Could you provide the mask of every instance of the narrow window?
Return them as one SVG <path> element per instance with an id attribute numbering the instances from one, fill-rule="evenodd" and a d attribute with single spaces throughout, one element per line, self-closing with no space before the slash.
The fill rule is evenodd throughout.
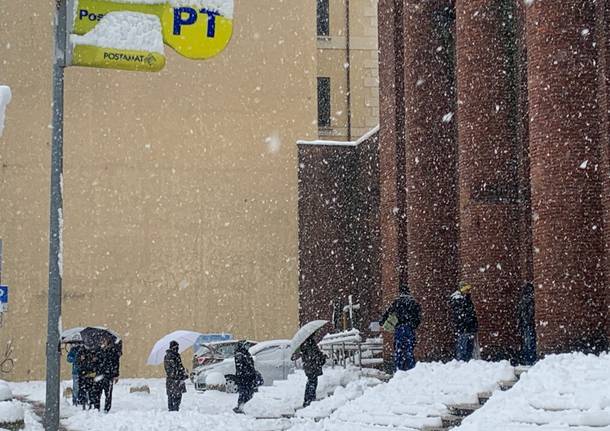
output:
<path id="1" fill-rule="evenodd" d="M 329 0 L 317 0 L 317 36 L 329 36 Z"/>
<path id="2" fill-rule="evenodd" d="M 331 126 L 331 106 L 330 83 L 330 77 L 318 77 L 317 81 L 318 102 L 318 128 L 326 128 Z"/>

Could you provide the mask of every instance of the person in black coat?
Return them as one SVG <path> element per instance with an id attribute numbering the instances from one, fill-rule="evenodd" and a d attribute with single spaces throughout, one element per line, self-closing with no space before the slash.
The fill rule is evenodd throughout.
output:
<path id="1" fill-rule="evenodd" d="M 456 360 L 467 361 L 472 360 L 474 348 L 474 343 L 478 327 L 478 322 L 474 306 L 470 296 L 470 292 L 472 287 L 469 283 L 461 282 L 459 289 L 452 294 L 450 298 L 450 304 L 456 337 Z"/>
<path id="2" fill-rule="evenodd" d="M 97 396 L 97 386 L 95 380 L 98 365 L 97 362 L 97 349 L 91 347 L 83 346 L 76 358 L 78 369 L 78 384 L 79 388 L 78 393 L 78 403 L 82 406 L 84 410 L 88 408 L 94 407 Z"/>
<path id="3" fill-rule="evenodd" d="M 257 374 L 254 366 L 254 362 L 252 357 L 248 350 L 247 345 L 243 342 L 239 342 L 236 347 L 234 359 L 235 363 L 236 375 L 239 395 L 238 404 L 233 410 L 236 413 L 243 413 L 243 408 L 246 403 L 252 399 L 257 386 Z"/>
<path id="4" fill-rule="evenodd" d="M 394 329 L 394 351 L 395 369 L 405 371 L 415 367 L 415 362 L 414 351 L 416 340 L 416 330 L 420 323 L 421 319 L 421 311 L 420 306 L 413 296 L 409 292 L 407 286 L 401 286 L 399 296 L 390 306 L 386 311 L 380 320 L 380 325 L 383 326 L 393 314 L 396 323 Z"/>
<path id="5" fill-rule="evenodd" d="M 313 336 L 308 337 L 300 347 L 300 352 L 304 371 L 308 380 L 306 384 L 305 390 L 303 407 L 309 406 L 316 398 L 316 394 L 318 382 L 318 377 L 323 374 L 323 366 L 326 361 L 326 357 L 322 351 L 318 347 Z"/>
<path id="6" fill-rule="evenodd" d="M 188 374 L 183 366 L 179 352 L 179 344 L 175 341 L 171 341 L 164 359 L 164 366 L 166 374 L 166 391 L 168 399 L 168 411 L 179 411 L 183 393 L 186 393 L 186 386 L 184 381 L 188 379 Z"/>
<path id="7" fill-rule="evenodd" d="M 100 410 L 100 399 L 103 393 L 105 397 L 104 411 L 109 412 L 112 405 L 112 396 L 114 384 L 118 382 L 121 350 L 119 344 L 112 343 L 107 340 L 103 340 L 99 352 L 99 356 L 98 369 L 96 373 L 96 378 L 97 392 L 99 392 L 99 396 L 96 400 L 97 402 L 96 408 Z"/>
<path id="8" fill-rule="evenodd" d="M 535 317 L 535 309 L 534 286 L 532 282 L 526 282 L 523 287 L 518 309 L 519 319 L 519 324 L 522 340 L 522 363 L 525 365 L 533 365 L 537 359 L 536 348 Z"/>

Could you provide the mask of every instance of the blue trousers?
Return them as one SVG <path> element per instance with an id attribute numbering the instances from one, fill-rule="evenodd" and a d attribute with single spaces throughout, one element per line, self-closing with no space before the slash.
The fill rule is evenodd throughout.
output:
<path id="1" fill-rule="evenodd" d="M 532 365 L 536 362 L 537 358 L 536 337 L 534 330 L 526 330 L 523 334 L 522 359 L 523 365 Z"/>
<path id="2" fill-rule="evenodd" d="M 415 331 L 408 325 L 400 325 L 396 327 L 394 337 L 394 352 L 395 366 L 397 370 L 405 371 L 414 368 L 415 366 L 414 350 L 416 339 Z"/>
<path id="3" fill-rule="evenodd" d="M 72 377 L 73 384 L 72 389 L 72 401 L 74 406 L 78 405 L 79 399 L 78 394 L 79 396 L 79 378 L 78 374 L 73 374 Z"/>
<path id="4" fill-rule="evenodd" d="M 456 345 L 456 359 L 462 361 L 470 361 L 473 355 L 475 334 L 467 333 L 457 334 Z"/>

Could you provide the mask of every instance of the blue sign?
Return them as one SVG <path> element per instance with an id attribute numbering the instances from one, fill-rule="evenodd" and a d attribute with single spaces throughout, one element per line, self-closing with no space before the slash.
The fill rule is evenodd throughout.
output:
<path id="1" fill-rule="evenodd" d="M 6 304 L 8 303 L 8 299 L 9 287 L 7 286 L 0 286 L 0 304 Z"/>

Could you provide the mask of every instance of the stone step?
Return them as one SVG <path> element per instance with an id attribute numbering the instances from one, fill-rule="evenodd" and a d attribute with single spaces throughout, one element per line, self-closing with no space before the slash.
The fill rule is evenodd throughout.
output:
<path id="1" fill-rule="evenodd" d="M 447 431 L 450 429 L 447 427 L 424 427 L 420 430 L 423 431 Z"/>
<path id="2" fill-rule="evenodd" d="M 448 409 L 453 416 L 462 417 L 462 418 L 468 416 L 481 407 L 481 404 L 478 403 L 474 404 L 464 404 L 448 405 Z"/>
<path id="3" fill-rule="evenodd" d="M 517 379 L 519 379 L 521 376 L 522 375 L 528 372 L 531 367 L 532 366 L 517 366 L 519 367 L 515 367 L 514 372 Z"/>
<path id="4" fill-rule="evenodd" d="M 451 415 L 446 415 L 441 418 L 442 422 L 442 427 L 445 428 L 449 428 L 456 427 L 460 425 L 463 419 L 463 417 Z"/>
<path id="5" fill-rule="evenodd" d="M 517 382 L 517 380 L 511 380 L 509 381 L 503 381 L 499 382 L 500 389 L 503 391 L 506 391 L 512 388 Z"/>
<path id="6" fill-rule="evenodd" d="M 492 396 L 492 392 L 482 392 L 478 394 L 479 403 L 481 406 L 485 404 L 491 397 Z"/>

